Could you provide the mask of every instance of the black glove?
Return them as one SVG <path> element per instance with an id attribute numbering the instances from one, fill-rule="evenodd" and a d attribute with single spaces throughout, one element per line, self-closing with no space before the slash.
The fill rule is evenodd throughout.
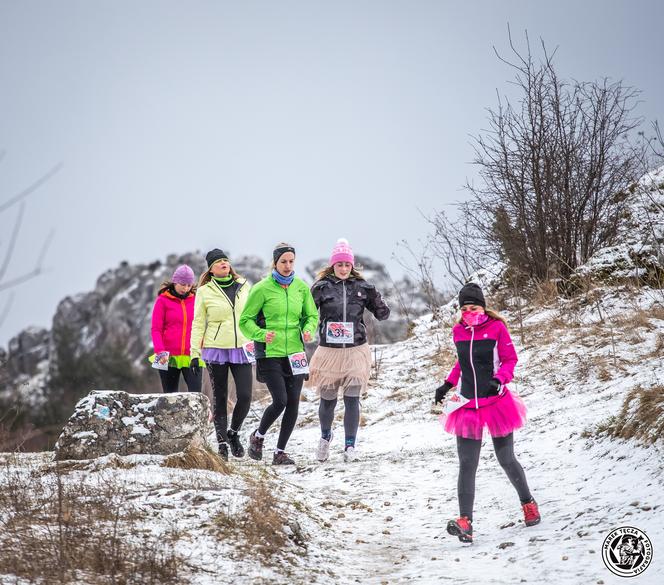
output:
<path id="1" fill-rule="evenodd" d="M 499 391 L 502 384 L 497 378 L 493 378 L 489 381 L 488 386 L 488 390 L 487 394 L 490 396 L 497 395 L 499 394 Z"/>
<path id="2" fill-rule="evenodd" d="M 199 362 L 199 358 L 192 358 L 190 362 L 190 368 L 191 372 L 194 376 L 198 376 L 199 375 L 201 371 L 201 367 Z"/>
<path id="3" fill-rule="evenodd" d="M 442 402 L 442 401 L 446 394 L 453 386 L 448 380 L 443 385 L 439 386 L 435 391 L 435 398 L 434 402 L 437 403 Z"/>

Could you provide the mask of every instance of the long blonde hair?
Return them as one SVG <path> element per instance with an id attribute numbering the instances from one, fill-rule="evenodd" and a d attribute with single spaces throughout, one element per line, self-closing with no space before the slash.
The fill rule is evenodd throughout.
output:
<path id="1" fill-rule="evenodd" d="M 316 275 L 315 282 L 316 282 L 334 274 L 334 266 L 333 265 L 322 268 Z M 354 265 L 350 273 L 349 277 L 353 277 L 360 280 L 366 280 L 360 271 L 359 266 L 357 269 Z"/>
<path id="2" fill-rule="evenodd" d="M 212 279 L 212 275 L 211 268 L 207 269 L 201 276 L 198 283 L 198 289 L 208 283 Z M 237 273 L 230 264 L 230 270 L 229 274 L 232 276 L 235 281 L 243 277 Z"/>
<path id="3" fill-rule="evenodd" d="M 497 312 L 492 309 L 487 308 L 484 312 L 489 317 L 500 321 L 507 326 L 507 323 L 504 317 Z M 463 324 L 463 320 L 461 316 L 457 322 Z"/>

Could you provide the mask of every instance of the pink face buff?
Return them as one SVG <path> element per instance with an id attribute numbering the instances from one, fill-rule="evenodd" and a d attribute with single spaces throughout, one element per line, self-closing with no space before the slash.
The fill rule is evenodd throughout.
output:
<path id="1" fill-rule="evenodd" d="M 465 324 L 470 327 L 475 327 L 480 325 L 487 321 L 488 317 L 485 313 L 475 312 L 470 311 L 466 311 L 462 313 L 462 319 Z"/>

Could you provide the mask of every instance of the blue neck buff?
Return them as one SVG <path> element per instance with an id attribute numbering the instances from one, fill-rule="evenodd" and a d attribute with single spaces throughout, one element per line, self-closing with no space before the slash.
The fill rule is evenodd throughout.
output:
<path id="1" fill-rule="evenodd" d="M 285 277 L 280 274 L 276 269 L 273 269 L 272 276 L 276 282 L 282 285 L 290 285 L 293 281 L 295 276 L 295 272 L 292 272 L 289 276 Z"/>

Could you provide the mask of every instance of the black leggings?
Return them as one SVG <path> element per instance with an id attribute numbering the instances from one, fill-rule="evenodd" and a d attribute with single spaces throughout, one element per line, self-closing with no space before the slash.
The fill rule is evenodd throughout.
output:
<path id="1" fill-rule="evenodd" d="M 472 520 L 473 508 L 475 493 L 475 479 L 479 460 L 482 441 L 457 436 L 457 448 L 460 464 L 458 480 L 458 495 L 460 511 L 460 516 L 465 516 Z M 514 455 L 514 448 L 513 433 L 503 437 L 494 437 L 492 440 L 497 459 L 512 484 L 515 488 L 522 503 L 526 503 L 532 499 L 523 469 Z"/>
<path id="2" fill-rule="evenodd" d="M 195 375 L 190 368 L 180 368 L 169 367 L 168 370 L 158 370 L 160 376 L 162 387 L 164 393 L 171 393 L 178 392 L 179 386 L 180 372 L 184 379 L 189 392 L 201 392 L 202 382 L 202 373 L 199 369 Z"/>
<path id="3" fill-rule="evenodd" d="M 344 430 L 346 439 L 354 439 L 357 435 L 360 417 L 360 400 L 359 396 L 344 396 Z M 337 399 L 327 400 L 321 398 L 319 408 L 319 416 L 322 433 L 331 431 Z"/>
<path id="4" fill-rule="evenodd" d="M 300 395 L 304 380 L 304 375 L 293 376 L 290 369 L 288 358 L 262 358 L 257 360 L 257 368 L 260 376 L 267 386 L 272 398 L 272 403 L 265 409 L 258 430 L 261 435 L 265 435 L 270 427 L 283 412 L 283 416 L 277 445 L 277 449 L 284 450 L 297 421 L 299 407 Z"/>
<path id="5" fill-rule="evenodd" d="M 237 400 L 233 410 L 231 425 L 231 429 L 236 432 L 240 430 L 241 426 L 249 411 L 252 397 L 252 364 L 207 364 L 214 396 L 214 423 L 218 442 L 227 442 L 228 420 L 227 408 L 228 396 L 228 373 L 230 368 L 235 383 Z"/>

